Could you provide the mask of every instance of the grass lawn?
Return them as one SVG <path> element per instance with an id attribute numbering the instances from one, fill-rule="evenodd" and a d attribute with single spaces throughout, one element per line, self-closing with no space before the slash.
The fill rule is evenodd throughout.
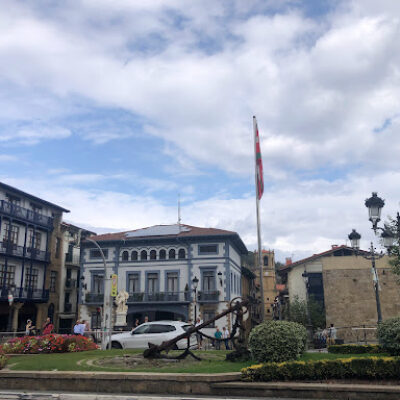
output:
<path id="1" fill-rule="evenodd" d="M 167 363 L 160 361 L 151 361 L 147 362 L 143 365 L 128 367 L 121 365 L 114 365 L 100 366 L 95 363 L 100 359 L 108 358 L 111 359 L 117 356 L 140 354 L 142 350 L 113 350 L 102 351 L 98 350 L 92 351 L 74 353 L 48 354 L 13 356 L 10 358 L 7 366 L 10 370 L 63 371 L 85 371 L 138 372 L 181 373 L 213 373 L 238 372 L 243 368 L 255 364 L 255 361 L 243 362 L 229 362 L 225 360 L 226 351 L 196 351 L 194 352 L 204 360 L 199 362 L 189 357 L 185 360 L 174 363 Z M 331 359 L 355 357 L 369 357 L 373 354 L 354 354 L 306 353 L 301 358 L 302 361 L 326 359 Z M 378 354 L 375 356 L 388 356 L 385 354 Z"/>

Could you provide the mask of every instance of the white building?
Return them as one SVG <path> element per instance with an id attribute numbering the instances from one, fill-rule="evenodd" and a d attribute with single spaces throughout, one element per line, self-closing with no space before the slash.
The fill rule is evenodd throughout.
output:
<path id="1" fill-rule="evenodd" d="M 118 276 L 118 291 L 125 290 L 129 293 L 127 325 L 132 326 L 137 318 L 142 323 L 146 315 L 152 320 L 180 319 L 185 320 L 195 320 L 195 314 L 203 320 L 207 320 L 224 310 L 232 299 L 241 295 L 241 256 L 247 254 L 247 250 L 239 235 L 235 232 L 218 229 L 197 227 L 185 225 L 159 225 L 151 227 L 127 232 L 106 234 L 92 237 L 99 243 L 105 255 L 108 264 Z M 82 276 L 80 317 L 89 320 L 93 329 L 100 326 L 99 310 L 103 303 L 104 281 L 104 267 L 99 250 L 91 242 L 82 242 L 81 271 Z M 231 327 L 232 322 L 229 316 L 217 322 L 220 329 L 224 326 Z M 198 286 L 195 293 L 193 281 L 198 279 Z"/>

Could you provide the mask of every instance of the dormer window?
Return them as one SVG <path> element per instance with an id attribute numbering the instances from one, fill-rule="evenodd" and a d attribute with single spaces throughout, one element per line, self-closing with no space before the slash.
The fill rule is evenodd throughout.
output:
<path id="1" fill-rule="evenodd" d="M 137 251 L 133 251 L 131 254 L 131 260 L 133 261 L 137 261 L 138 259 L 138 253 Z"/>
<path id="2" fill-rule="evenodd" d="M 122 260 L 124 261 L 128 261 L 129 257 L 129 255 L 128 251 L 123 251 L 122 254 Z"/>
<path id="3" fill-rule="evenodd" d="M 179 249 L 178 255 L 178 259 L 185 259 L 186 255 L 185 249 Z"/>
<path id="4" fill-rule="evenodd" d="M 141 260 L 147 260 L 147 252 L 146 250 L 142 250 L 141 253 Z"/>
<path id="5" fill-rule="evenodd" d="M 176 257 L 175 249 L 170 249 L 169 252 L 169 259 L 175 259 Z"/>
<path id="6" fill-rule="evenodd" d="M 156 250 L 151 250 L 150 253 L 150 258 L 151 260 L 155 260 L 156 258 Z"/>
<path id="7" fill-rule="evenodd" d="M 166 259 L 166 250 L 162 249 L 161 251 L 160 249 L 159 255 L 159 259 Z"/>

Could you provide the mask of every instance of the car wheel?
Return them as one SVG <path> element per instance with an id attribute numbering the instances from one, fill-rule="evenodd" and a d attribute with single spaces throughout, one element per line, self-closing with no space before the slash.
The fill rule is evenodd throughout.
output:
<path id="1" fill-rule="evenodd" d="M 112 348 L 117 349 L 122 349 L 122 347 L 120 343 L 115 341 L 113 341 L 112 344 Z"/>

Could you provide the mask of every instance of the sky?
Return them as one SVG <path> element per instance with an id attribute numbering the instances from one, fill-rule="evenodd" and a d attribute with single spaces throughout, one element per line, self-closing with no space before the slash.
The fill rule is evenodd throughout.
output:
<path id="1" fill-rule="evenodd" d="M 61 2 L 46 0 L 3 1 L 0 17 L 0 180 L 71 210 L 64 220 L 100 233 L 176 223 L 178 218 L 177 205 L 180 196 L 182 223 L 237 231 L 250 251 L 257 247 L 252 116 L 257 115 L 263 160 L 265 191 L 260 203 L 263 248 L 275 250 L 277 260 L 282 261 L 287 257 L 297 260 L 345 243 L 349 233 L 355 228 L 362 236 L 362 247 L 366 248 L 371 240 L 380 249 L 379 241 L 372 233 L 364 202 L 374 190 L 386 201 L 383 216 L 394 216 L 400 206 L 400 2 L 391 0 L 303 0 L 191 0 L 68 0 Z"/>

